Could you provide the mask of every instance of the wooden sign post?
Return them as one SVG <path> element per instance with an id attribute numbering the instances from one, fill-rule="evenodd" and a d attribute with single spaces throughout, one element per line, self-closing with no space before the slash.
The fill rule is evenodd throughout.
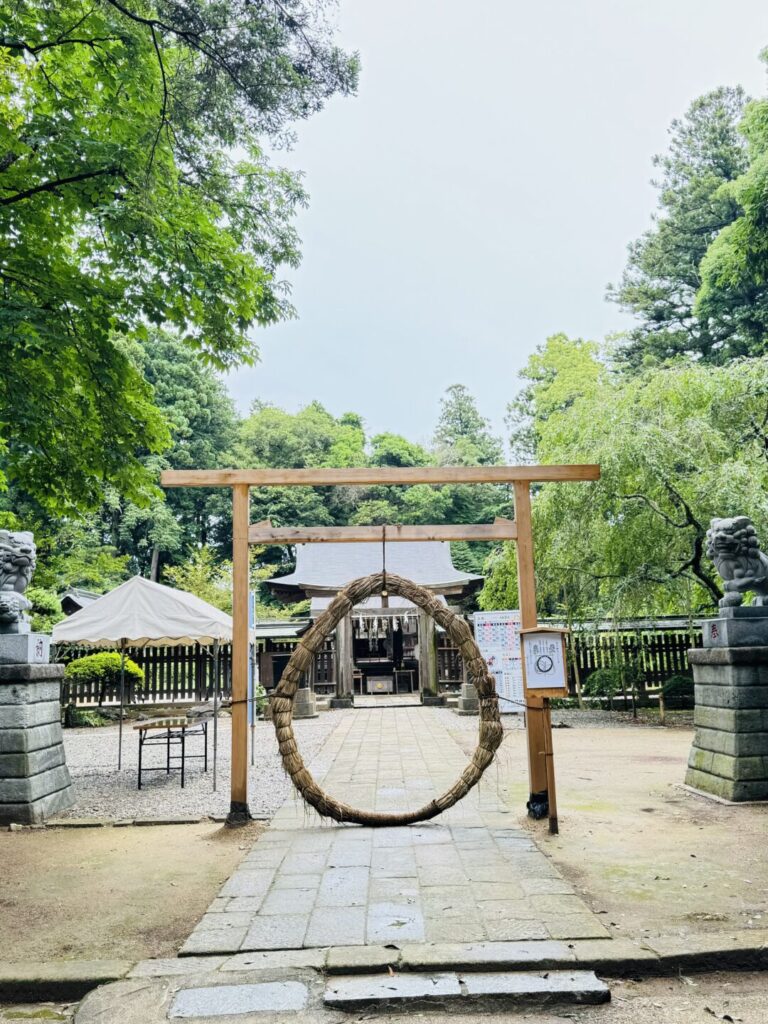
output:
<path id="1" fill-rule="evenodd" d="M 514 485 L 515 521 L 498 519 L 492 524 L 445 526 L 387 526 L 386 541 L 516 540 L 522 629 L 537 626 L 530 492 L 531 482 L 593 481 L 599 479 L 601 469 L 595 465 L 555 465 L 551 466 L 407 467 L 378 467 L 282 469 L 165 470 L 160 477 L 164 487 L 231 487 L 233 504 L 233 595 L 231 796 L 229 824 L 242 824 L 249 820 L 247 764 L 248 721 L 247 706 L 249 544 L 274 543 L 357 542 L 381 539 L 381 527 L 297 528 L 276 528 L 264 523 L 249 525 L 249 487 L 394 485 L 507 484 Z M 539 818 L 548 812 L 548 763 L 551 759 L 551 733 L 547 699 L 532 693 L 527 703 L 528 758 L 530 781 L 529 814 Z"/>
<path id="2" fill-rule="evenodd" d="M 554 762 L 549 698 L 566 696 L 568 692 L 567 681 L 567 661 L 565 640 L 568 630 L 548 627 L 531 627 L 521 630 L 521 655 L 526 706 L 530 708 L 533 702 L 541 703 L 542 730 L 541 735 L 545 766 L 547 797 L 547 812 L 550 833 L 558 834 L 558 825 Z"/>

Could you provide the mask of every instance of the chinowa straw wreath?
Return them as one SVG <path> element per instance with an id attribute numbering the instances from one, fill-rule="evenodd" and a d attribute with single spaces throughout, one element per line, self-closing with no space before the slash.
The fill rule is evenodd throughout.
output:
<path id="1" fill-rule="evenodd" d="M 431 819 L 458 802 L 476 784 L 492 761 L 503 736 L 494 681 L 466 623 L 452 612 L 429 591 L 407 579 L 391 574 L 378 573 L 354 580 L 338 593 L 328 608 L 302 638 L 284 670 L 271 705 L 271 712 L 284 767 L 302 798 L 322 815 L 341 822 L 372 826 L 402 826 Z M 446 632 L 461 654 L 469 675 L 477 690 L 480 710 L 478 744 L 469 763 L 452 787 L 419 809 L 400 813 L 383 813 L 356 809 L 337 800 L 322 790 L 305 766 L 297 746 L 292 727 L 293 700 L 302 674 L 308 671 L 315 656 L 328 636 L 345 616 L 370 595 L 385 590 L 407 599 L 429 614 Z"/>

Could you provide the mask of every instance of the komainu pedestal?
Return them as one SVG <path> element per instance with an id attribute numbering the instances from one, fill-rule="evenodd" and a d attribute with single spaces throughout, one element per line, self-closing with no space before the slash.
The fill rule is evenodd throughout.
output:
<path id="1" fill-rule="evenodd" d="M 74 805 L 74 795 L 65 759 L 61 726 L 60 688 L 65 666 L 49 663 L 50 637 L 31 631 L 28 613 L 31 603 L 25 594 L 35 568 L 36 552 L 33 535 L 28 531 L 15 532 L 0 530 L 0 823 L 38 824 L 48 816 Z"/>
<path id="2" fill-rule="evenodd" d="M 68 770 L 66 766 L 61 725 L 60 687 L 65 666 L 56 664 L 0 664 L 0 823 L 41 824 L 47 817 L 74 805 L 74 795 Z"/>
<path id="3" fill-rule="evenodd" d="M 704 648 L 689 651 L 688 657 L 693 670 L 695 689 L 694 723 L 696 731 L 689 758 L 686 784 L 700 791 L 734 802 L 768 800 L 768 607 L 722 607 L 718 618 L 704 622 Z"/>

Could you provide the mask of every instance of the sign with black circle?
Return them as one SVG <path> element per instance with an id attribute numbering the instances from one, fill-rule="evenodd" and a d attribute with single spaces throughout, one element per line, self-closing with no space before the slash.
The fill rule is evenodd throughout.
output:
<path id="1" fill-rule="evenodd" d="M 565 644 L 565 630 L 543 627 L 521 630 L 522 657 L 525 687 L 527 691 L 543 696 L 558 696 L 567 693 L 567 668 Z"/>

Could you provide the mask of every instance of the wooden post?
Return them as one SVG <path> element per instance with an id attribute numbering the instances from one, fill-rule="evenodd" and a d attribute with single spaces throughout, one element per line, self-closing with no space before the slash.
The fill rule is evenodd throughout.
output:
<path id="1" fill-rule="evenodd" d="M 418 615 L 419 676 L 422 699 L 426 691 L 430 691 L 434 696 L 438 696 L 437 652 L 436 647 L 436 632 L 434 619 L 424 611 L 420 609 Z"/>
<path id="2" fill-rule="evenodd" d="M 247 762 L 248 740 L 248 670 L 249 644 L 248 631 L 249 547 L 248 537 L 249 519 L 249 485 L 236 483 L 232 488 L 233 505 L 233 619 L 232 658 L 232 747 L 231 770 L 231 803 L 227 824 L 232 825 L 242 825 L 249 822 Z"/>
<path id="3" fill-rule="evenodd" d="M 547 749 L 551 749 L 551 734 L 547 744 L 548 701 L 544 698 L 528 694 L 527 699 L 526 721 L 528 749 L 530 798 L 527 805 L 530 817 L 541 818 L 548 814 L 547 795 Z M 525 481 L 514 481 L 515 517 L 518 532 L 517 549 L 518 581 L 522 628 L 531 628 L 537 626 L 537 615 L 529 483 Z"/>
<path id="4" fill-rule="evenodd" d="M 337 625 L 335 636 L 336 672 L 336 695 L 331 701 L 331 707 L 351 707 L 354 702 L 354 667 L 353 632 L 351 616 L 347 614 Z"/>
<path id="5" fill-rule="evenodd" d="M 559 833 L 556 793 L 554 758 L 552 742 L 551 719 L 551 713 L 548 698 L 544 698 L 545 706 L 544 710 L 545 724 L 545 750 L 547 777 L 547 796 L 549 827 L 549 833 L 555 835 Z"/>

